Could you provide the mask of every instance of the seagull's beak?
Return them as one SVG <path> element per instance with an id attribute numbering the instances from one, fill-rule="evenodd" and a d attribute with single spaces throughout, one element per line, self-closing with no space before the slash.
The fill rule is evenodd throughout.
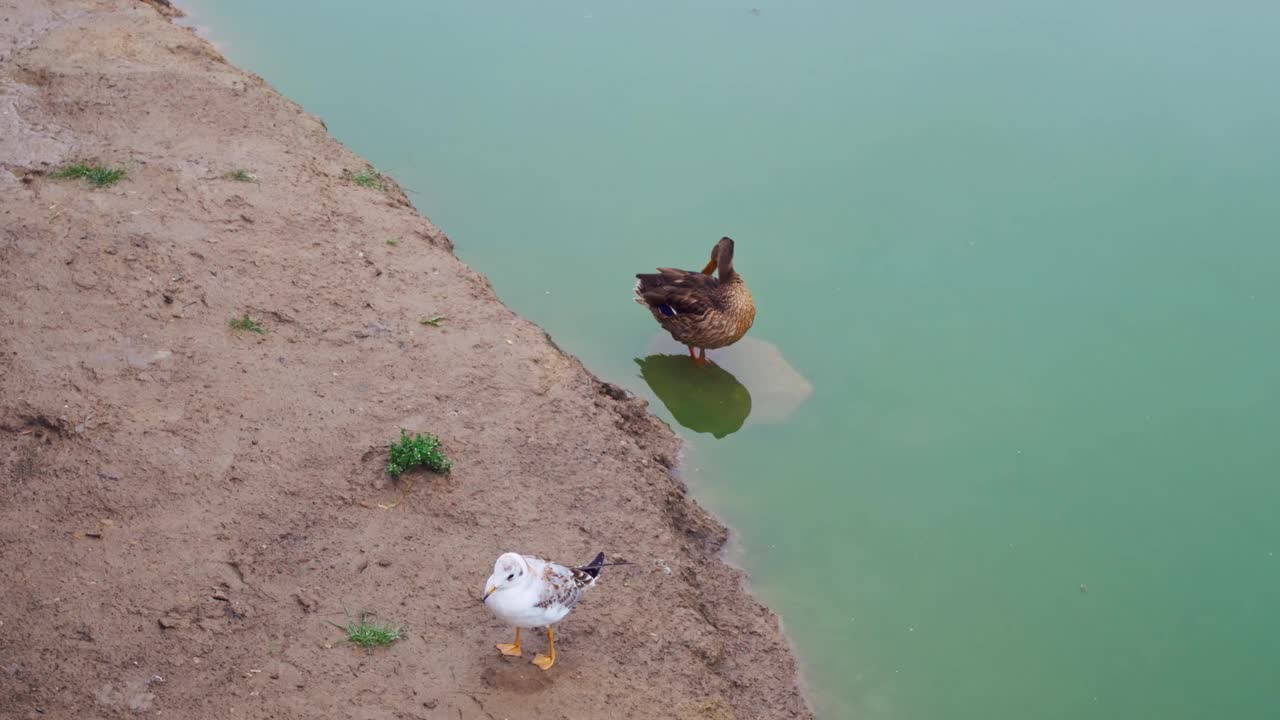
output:
<path id="1" fill-rule="evenodd" d="M 487 599 L 497 588 L 497 586 L 490 586 L 485 593 L 481 600 L 483 602 L 487 601 Z"/>

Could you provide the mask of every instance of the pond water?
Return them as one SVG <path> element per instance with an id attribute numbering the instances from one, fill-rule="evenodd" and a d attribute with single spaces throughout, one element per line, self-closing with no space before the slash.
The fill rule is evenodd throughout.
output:
<path id="1" fill-rule="evenodd" d="M 737 559 L 753 573 L 753 589 L 780 614 L 801 655 L 822 718 L 1272 718 L 1280 704 L 1280 368 L 1280 91 L 1280 4 L 1257 2 L 805 1 L 781 2 L 511 3 L 189 0 L 183 4 L 233 61 L 255 71 L 324 120 L 335 135 L 400 181 L 506 300 L 599 374 L 643 395 L 690 440 L 688 467 L 697 494 L 737 529 Z M 736 263 L 760 304 L 756 325 L 740 346 L 710 353 L 717 365 L 699 373 L 631 298 L 634 274 L 662 265 L 699 269 L 722 234 L 737 240 Z"/>

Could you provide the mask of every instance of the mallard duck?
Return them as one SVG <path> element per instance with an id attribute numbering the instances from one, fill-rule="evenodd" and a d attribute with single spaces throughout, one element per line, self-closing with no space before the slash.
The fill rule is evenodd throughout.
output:
<path id="1" fill-rule="evenodd" d="M 734 240 L 724 236 L 713 248 L 709 264 L 700 272 L 661 267 L 656 274 L 637 274 L 636 301 L 648 308 L 661 326 L 669 332 L 675 340 L 688 346 L 690 354 L 698 365 L 706 365 L 706 350 L 725 347 L 739 341 L 753 325 L 756 310 L 754 300 L 743 279 L 733 268 Z"/>

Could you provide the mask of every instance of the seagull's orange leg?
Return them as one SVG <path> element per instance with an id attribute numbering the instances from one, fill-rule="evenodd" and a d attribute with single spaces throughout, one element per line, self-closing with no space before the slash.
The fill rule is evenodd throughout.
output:
<path id="1" fill-rule="evenodd" d="M 497 644 L 495 647 L 505 656 L 520 657 L 522 654 L 520 632 L 520 628 L 517 626 L 515 641 L 511 644 Z"/>
<path id="2" fill-rule="evenodd" d="M 544 671 L 549 670 L 555 662 L 556 658 L 556 654 L 553 627 L 548 626 L 548 636 L 550 655 L 537 654 L 532 663 Z"/>

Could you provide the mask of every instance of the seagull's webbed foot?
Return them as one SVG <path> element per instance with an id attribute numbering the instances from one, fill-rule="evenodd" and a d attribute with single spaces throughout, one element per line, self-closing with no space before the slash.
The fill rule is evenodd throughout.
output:
<path id="1" fill-rule="evenodd" d="M 556 658 L 556 654 L 553 629 L 548 625 L 549 656 L 538 652 L 532 662 L 532 663 L 544 671 L 548 670 L 554 665 Z"/>
<path id="2" fill-rule="evenodd" d="M 516 637 L 514 643 L 508 644 L 498 644 L 495 646 L 503 656 L 507 656 L 518 657 L 522 656 L 521 642 L 520 637 L 520 628 L 516 628 Z"/>

